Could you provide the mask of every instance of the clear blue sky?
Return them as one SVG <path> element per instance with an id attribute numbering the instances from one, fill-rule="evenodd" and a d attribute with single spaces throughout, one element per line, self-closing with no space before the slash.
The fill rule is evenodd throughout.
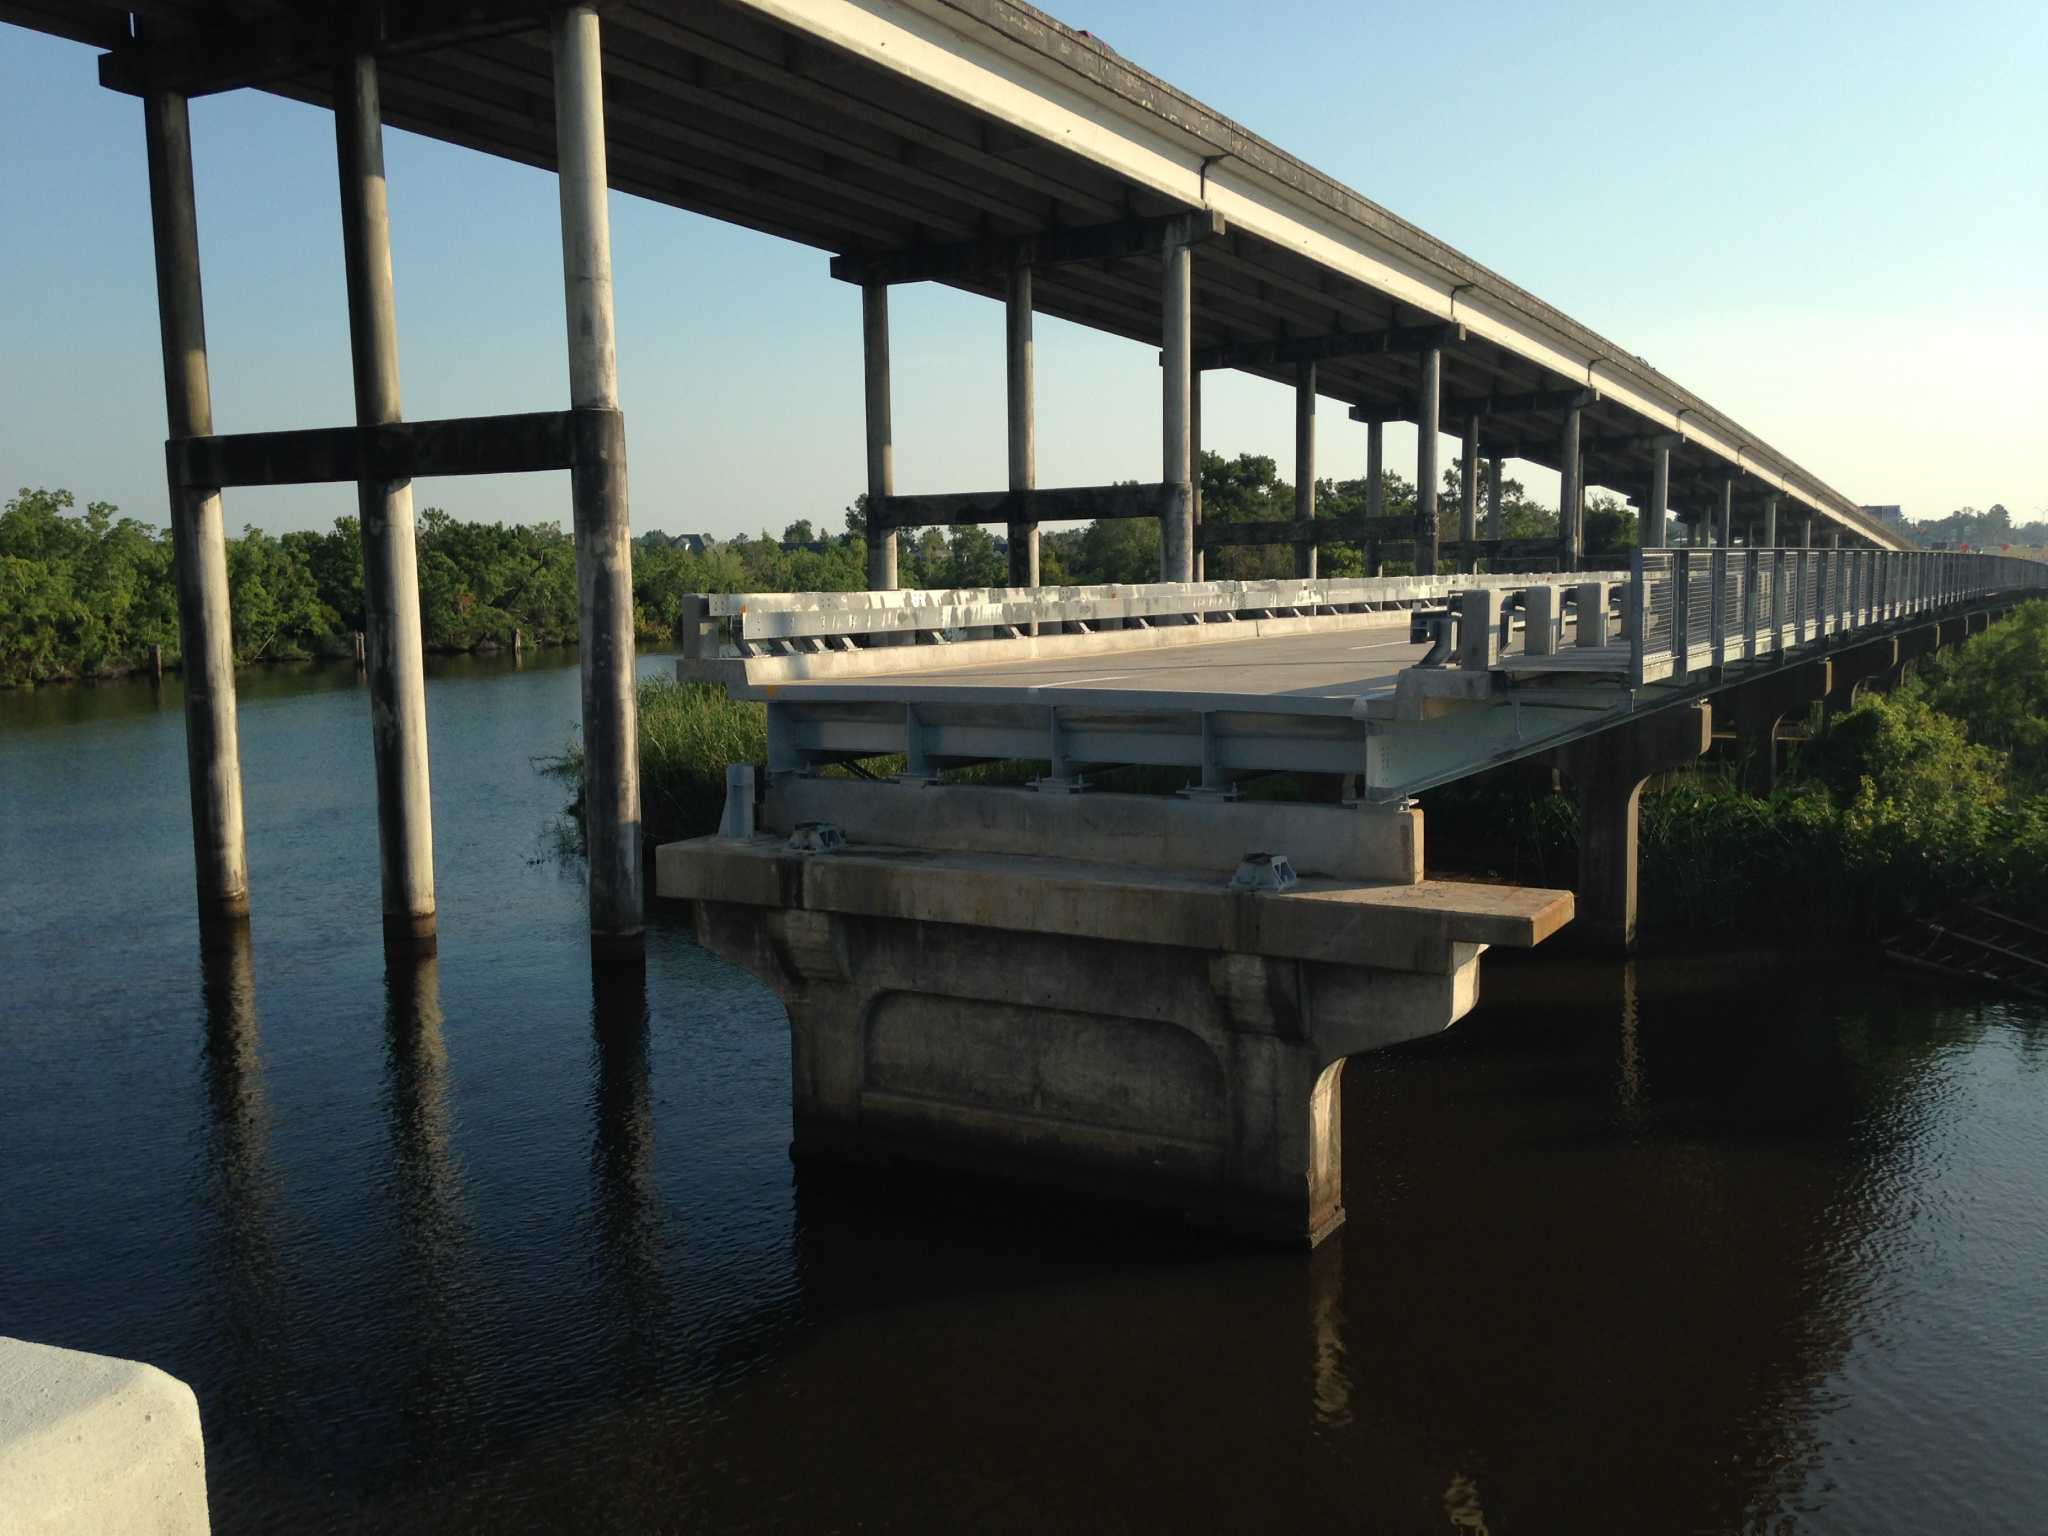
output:
<path id="1" fill-rule="evenodd" d="M 2048 3 L 2016 0 L 1940 5 L 1360 4 L 1084 1 L 1056 14 L 1644 356 L 1854 498 L 1926 517 L 1999 500 L 2021 518 L 2048 508 Z M 832 524 L 862 483 L 857 294 L 826 276 L 826 255 L 629 198 L 613 199 L 617 302 L 635 526 L 729 534 L 810 518 Z M 59 485 L 161 522 L 163 409 L 138 103 L 97 88 L 92 50 L 0 26 L 0 486 Z M 220 431 L 337 425 L 352 418 L 330 115 L 246 91 L 196 102 L 193 110 L 216 415 Z M 406 414 L 416 417 L 559 408 L 566 400 L 556 203 L 551 176 L 394 132 L 387 136 Z M 1001 310 L 989 302 L 924 287 L 898 291 L 894 307 L 898 488 L 905 492 L 991 488 L 1003 480 Z M 1040 483 L 1089 483 L 1157 474 L 1158 372 L 1147 348 L 1040 321 Z M 1208 447 L 1273 454 L 1291 475 L 1291 398 L 1281 386 L 1213 375 L 1204 395 Z M 465 516 L 567 521 L 563 476 L 422 482 L 417 497 Z M 229 526 L 317 527 L 354 508 L 351 487 L 233 492 Z M 1321 422 L 1323 473 L 1361 474 L 1364 435 L 1327 402 Z M 1390 463 L 1412 464 L 1412 438 L 1389 432 Z"/>

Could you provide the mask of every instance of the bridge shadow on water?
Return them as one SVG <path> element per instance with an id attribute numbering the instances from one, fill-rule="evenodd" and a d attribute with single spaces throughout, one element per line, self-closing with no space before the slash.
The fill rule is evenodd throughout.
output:
<path id="1" fill-rule="evenodd" d="M 709 961 L 679 932 L 656 934 L 647 965 L 599 962 L 590 979 L 580 1191 L 525 1197 L 521 1185 L 552 1177 L 467 1124 L 437 958 L 390 959 L 383 978 L 380 1155 L 368 1213 L 319 1275 L 307 1270 L 308 1214 L 282 1197 L 252 948 L 245 928 L 202 951 L 205 1271 L 221 1286 L 196 1323 L 218 1529 L 1263 1529 L 1315 1520 L 1396 1529 L 1763 1529 L 1813 1503 L 1842 1361 L 1877 1306 L 1885 1250 L 1925 1174 L 1945 1100 L 1939 1061 L 1980 1025 L 1825 963 L 1723 956 L 1614 965 L 1542 957 L 1496 964 L 1481 1009 L 1442 1037 L 1350 1062 L 1344 1078 L 1346 1227 L 1314 1255 L 1247 1251 L 1188 1234 L 970 1190 L 778 1166 L 690 1085 L 709 1058 L 692 981 Z M 703 1181 L 729 1185 L 714 1206 L 691 1202 Z M 787 1046 L 762 1044 L 764 1079 Z"/>

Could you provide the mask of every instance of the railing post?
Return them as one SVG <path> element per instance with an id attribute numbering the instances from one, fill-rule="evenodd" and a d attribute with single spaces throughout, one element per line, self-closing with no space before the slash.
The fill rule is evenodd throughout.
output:
<path id="1" fill-rule="evenodd" d="M 1524 654 L 1531 656 L 1551 656 L 1557 651 L 1559 589 L 1549 584 L 1528 587 L 1524 594 Z"/>
<path id="2" fill-rule="evenodd" d="M 1770 624 L 1771 650 L 1782 655 L 1786 647 L 1785 635 L 1787 606 L 1786 595 L 1786 551 L 1774 546 L 1771 553 L 1772 567 L 1771 589 L 1772 595 Z"/>
<path id="3" fill-rule="evenodd" d="M 1646 683 L 1647 620 L 1648 616 L 1646 559 L 1643 549 L 1639 546 L 1632 554 L 1630 576 L 1624 599 L 1625 622 L 1630 643 L 1630 666 L 1631 686 L 1641 689 Z"/>
<path id="4" fill-rule="evenodd" d="M 630 531 L 623 426 L 619 415 L 599 18 L 591 5 L 578 4 L 557 12 L 553 22 L 554 92 L 571 401 L 591 424 L 580 430 L 576 465 L 571 472 L 578 586 L 585 780 L 585 833 L 593 940 L 637 943 L 643 931 L 641 827 Z"/>
<path id="5" fill-rule="evenodd" d="M 1744 633 L 1743 659 L 1753 659 L 1759 654 L 1759 641 L 1758 628 L 1759 606 L 1756 588 L 1759 565 L 1757 550 L 1752 546 L 1744 552 L 1743 567 L 1742 621 Z"/>
<path id="6" fill-rule="evenodd" d="M 1672 571 L 1673 595 L 1673 616 L 1674 676 L 1682 679 L 1689 676 L 1691 644 L 1690 583 L 1692 550 L 1688 547 L 1674 553 Z"/>
<path id="7" fill-rule="evenodd" d="M 1718 669 L 1726 664 L 1726 589 L 1728 569 L 1728 556 L 1725 547 L 1710 552 L 1710 582 L 1711 622 L 1710 630 L 1712 665 Z"/>

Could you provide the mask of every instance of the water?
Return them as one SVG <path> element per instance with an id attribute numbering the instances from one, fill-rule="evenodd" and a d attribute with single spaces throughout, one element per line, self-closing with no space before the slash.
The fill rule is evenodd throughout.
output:
<path id="1" fill-rule="evenodd" d="M 442 941 L 437 961 L 387 971 L 379 940 L 366 700 L 347 667 L 245 675 L 241 711 L 255 914 L 251 944 L 203 956 L 194 922 L 179 699 L 135 684 L 0 698 L 0 1331 L 159 1362 L 200 1394 L 215 1530 L 1162 1530 L 1333 1527 L 1398 1531 L 2037 1531 L 2048 1526 L 2048 1017 L 1828 959 L 1714 956 L 1624 967 L 1496 957 L 1483 1010 L 1440 1039 L 1352 1063 L 1344 1082 L 1347 1228 L 1312 1259 L 1091 1226 L 1056 1212 L 797 1176 L 787 1161 L 787 1038 L 776 1001 L 657 915 L 644 973 L 591 973 L 579 877 L 548 852 L 560 792 L 529 761 L 565 740 L 577 713 L 574 666 L 541 658 L 438 664 L 429 685 Z"/>

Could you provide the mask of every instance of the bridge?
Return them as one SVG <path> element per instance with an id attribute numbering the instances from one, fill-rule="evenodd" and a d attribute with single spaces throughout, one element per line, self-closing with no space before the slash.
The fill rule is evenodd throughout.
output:
<path id="1" fill-rule="evenodd" d="M 732 785 L 724 836 L 659 851 L 659 890 L 694 903 L 704 941 L 772 980 L 790 1005 L 799 1153 L 973 1167 L 1168 1203 L 1228 1229 L 1312 1242 L 1339 1222 L 1337 1074 L 1346 1055 L 1445 1027 L 1472 1005 L 1485 947 L 1539 943 L 1572 919 L 1619 945 L 1633 939 L 1634 800 L 1645 775 L 1702 750 L 1717 710 L 1762 744 L 1784 714 L 1891 672 L 2034 590 L 2038 566 L 1920 552 L 1785 453 L 1623 348 L 1077 32 L 1014 0 L 430 0 L 303 5 L 271 0 L 0 0 L 0 19 L 99 47 L 101 84 L 140 97 L 156 256 L 199 908 L 207 923 L 240 923 L 250 912 L 224 550 L 224 492 L 262 484 L 355 483 L 361 512 L 384 933 L 393 946 L 431 947 L 438 929 L 411 491 L 414 476 L 569 470 L 577 550 L 592 940 L 631 950 L 644 921 L 625 425 L 618 391 L 607 197 L 612 188 L 817 247 L 857 301 L 863 344 L 868 595 L 704 596 L 685 614 L 687 671 L 769 699 L 770 761 Z M 334 111 L 356 408 L 354 422 L 259 434 L 217 431 L 208 373 L 188 99 L 256 88 Z M 565 410 L 432 421 L 403 419 L 382 139 L 385 124 L 559 172 L 568 390 Z M 896 493 L 888 294 L 905 282 L 939 282 L 1005 305 L 1008 460 L 1003 484 L 927 496 Z M 1578 785 L 1589 833 L 1578 895 L 1426 879 L 1418 790 L 1528 756 L 1554 763 Z M 1033 317 L 1043 312 L 1158 349 L 1162 437 L 1115 486 L 1037 483 Z M 1199 487 L 1204 372 L 1247 371 L 1295 392 L 1293 518 L 1264 525 L 1205 519 Z M 1159 583 L 1073 591 L 1040 586 L 1039 525 L 1100 517 L 1157 520 Z M 898 593 L 898 531 L 967 522 L 1006 529 L 1010 586 L 981 593 Z M 1340 400 L 1366 436 L 1368 503 L 1359 516 L 1317 515 L 1315 402 Z M 1635 505 L 1641 550 L 1627 574 L 1584 570 L 1589 483 Z M 1556 538 L 1506 538 L 1500 484 L 1510 459 L 1558 473 Z M 1291 582 L 1208 581 L 1210 553 L 1245 543 L 1291 549 Z M 1282 805 L 1239 797 L 1243 778 L 1277 769 L 1327 777 L 1330 804 Z M 1385 507 L 1383 426 L 1415 425 L 1414 508 Z M 1186 770 L 1185 794 L 1146 796 L 1087 788 L 1104 764 Z M 949 766 L 995 758 L 1043 763 L 1032 789 L 949 783 Z M 903 760 L 888 784 L 825 771 L 885 755 Z M 1463 463 L 1454 509 L 1438 507 L 1444 436 Z M 1364 578 L 1321 571 L 1331 545 L 1356 547 Z"/>

